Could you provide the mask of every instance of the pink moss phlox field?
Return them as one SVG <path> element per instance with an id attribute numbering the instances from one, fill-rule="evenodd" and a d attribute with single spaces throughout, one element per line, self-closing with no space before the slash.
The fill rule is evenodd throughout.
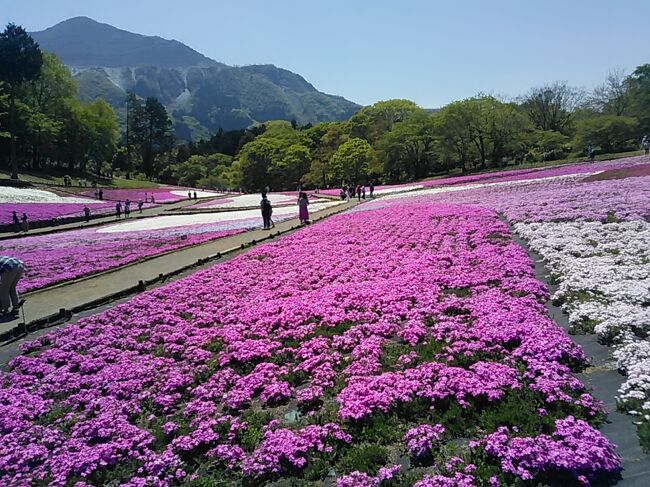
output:
<path id="1" fill-rule="evenodd" d="M 84 215 L 84 207 L 88 206 L 91 211 L 91 215 L 104 214 L 111 213 L 114 209 L 114 202 L 100 202 L 89 200 L 87 204 L 81 203 L 64 203 L 60 202 L 52 203 L 0 203 L 0 221 L 4 224 L 12 224 L 12 212 L 16 211 L 20 219 L 23 213 L 27 215 L 30 222 L 49 220 L 55 218 L 62 218 L 72 216 L 80 217 Z"/>
<path id="2" fill-rule="evenodd" d="M 325 478 L 333 468 L 340 486 L 378 485 L 402 472 L 388 456 L 378 470 L 360 469 L 355 462 L 368 447 L 368 434 L 380 435 L 369 444 L 381 451 L 382 441 L 406 458 L 431 442 L 470 438 L 475 442 L 459 454 L 464 458 L 446 458 L 444 449 L 434 449 L 437 474 L 421 477 L 416 486 L 469 485 L 480 475 L 474 466 L 479 460 L 490 477 L 480 479 L 485 485 L 511 485 L 521 471 L 510 468 L 509 460 L 535 476 L 559 472 L 582 481 L 617 468 L 619 461 L 611 446 L 594 428 L 603 410 L 571 372 L 586 361 L 582 350 L 547 316 L 544 304 L 549 290 L 535 278 L 533 264 L 524 249 L 512 242 L 507 226 L 490 210 L 461 206 L 402 204 L 378 210 L 339 215 L 286 237 L 258 247 L 230 261 L 140 295 L 127 302 L 26 343 L 0 381 L 0 485 L 119 483 L 126 486 L 171 485 L 205 476 L 235 485 L 262 485 L 270 480 L 307 471 Z M 516 437 L 553 447 L 560 455 L 534 450 L 531 459 L 517 457 L 512 445 Z"/>
<path id="3" fill-rule="evenodd" d="M 206 225 L 196 225 L 157 230 L 110 233 L 99 233 L 96 228 L 91 228 L 44 235 L 37 235 L 0 241 L 0 252 L 19 258 L 25 263 L 26 269 L 24 277 L 18 282 L 18 292 L 31 291 L 125 265 L 148 257 L 242 232 L 244 229 L 227 229 Z"/>

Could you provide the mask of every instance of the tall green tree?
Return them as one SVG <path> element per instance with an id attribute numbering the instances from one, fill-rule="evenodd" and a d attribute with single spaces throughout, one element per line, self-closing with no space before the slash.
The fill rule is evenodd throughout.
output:
<path id="1" fill-rule="evenodd" d="M 126 98 L 127 114 L 126 140 L 128 176 L 132 165 L 134 155 L 138 153 L 141 159 L 141 169 L 148 179 L 153 179 L 155 162 L 158 155 L 170 150 L 173 146 L 172 123 L 164 106 L 155 97 L 149 97 L 143 102 L 132 93 L 128 93 Z"/>
<path id="2" fill-rule="evenodd" d="M 32 157 L 32 169 L 38 169 L 41 165 L 44 154 L 51 154 L 56 138 L 61 127 L 65 100 L 76 97 L 77 87 L 68 69 L 54 54 L 43 52 L 43 64 L 38 76 L 30 83 L 26 83 L 21 91 L 21 96 L 25 112 L 29 135 L 29 145 Z"/>
<path id="3" fill-rule="evenodd" d="M 340 181 L 344 180 L 348 183 L 361 183 L 369 174 L 376 156 L 372 147 L 366 140 L 358 138 L 352 138 L 341 145 L 333 155 L 330 164 L 330 169 L 333 179 Z"/>
<path id="4" fill-rule="evenodd" d="M 405 180 L 411 180 L 427 176 L 433 168 L 436 158 L 436 150 L 437 139 L 434 120 L 423 109 L 409 114 L 406 119 L 393 125 L 392 129 L 384 134 L 377 144 L 383 164 L 383 169 L 390 179 L 398 181 Z"/>
<path id="5" fill-rule="evenodd" d="M 0 35 L 0 79 L 8 89 L 9 103 L 10 160 L 12 179 L 18 179 L 18 169 L 16 149 L 16 96 L 22 83 L 33 80 L 39 75 L 43 60 L 41 51 L 38 45 L 22 27 L 9 23 Z"/>
<path id="6" fill-rule="evenodd" d="M 565 82 L 557 82 L 532 89 L 523 99 L 522 106 L 527 113 L 536 128 L 542 130 L 551 130 L 566 133 L 569 129 L 575 113 L 585 99 L 585 93 L 581 90 L 570 86 Z"/>
<path id="7" fill-rule="evenodd" d="M 640 125 L 640 130 L 645 134 L 650 134 L 650 64 L 645 64 L 637 67 L 629 77 L 627 81 L 629 87 L 630 109 L 630 114 L 638 118 Z"/>

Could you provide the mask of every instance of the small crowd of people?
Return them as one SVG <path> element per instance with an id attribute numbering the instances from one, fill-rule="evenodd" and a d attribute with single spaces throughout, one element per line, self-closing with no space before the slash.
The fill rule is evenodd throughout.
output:
<path id="1" fill-rule="evenodd" d="M 123 213 L 125 218 L 129 218 L 131 213 L 131 206 L 132 202 L 127 198 L 122 206 L 122 201 L 118 201 L 115 206 L 115 213 L 116 219 L 120 219 Z M 141 198 L 137 203 L 137 208 L 139 213 L 142 213 L 143 202 Z M 153 200 L 153 194 L 152 196 L 152 202 Z"/>
<path id="2" fill-rule="evenodd" d="M 14 233 L 24 232 L 28 232 L 29 226 L 28 217 L 24 211 L 19 219 L 17 212 L 13 210 L 12 215 L 12 224 Z"/>
<path id="3" fill-rule="evenodd" d="M 366 185 L 353 185 L 355 184 L 348 185 L 344 184 L 340 192 L 340 196 L 341 200 L 348 201 L 356 196 L 359 202 L 366 199 Z M 368 188 L 369 190 L 369 195 L 372 199 L 374 197 L 374 193 L 375 187 L 373 182 L 371 181 Z"/>

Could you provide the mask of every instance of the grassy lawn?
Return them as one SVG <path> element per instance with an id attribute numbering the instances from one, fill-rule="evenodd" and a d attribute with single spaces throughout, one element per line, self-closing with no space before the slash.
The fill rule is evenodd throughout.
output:
<path id="1" fill-rule="evenodd" d="M 137 188 L 155 188 L 160 184 L 146 180 L 118 178 L 113 178 L 109 183 L 102 181 L 99 186 L 105 187 L 126 189 Z M 34 173 L 30 174 L 24 173 L 19 175 L 19 179 L 26 182 L 43 185 L 64 185 L 63 176 L 55 176 L 44 173 Z M 10 173 L 5 170 L 0 170 L 0 180 L 5 179 L 10 179 Z M 77 187 L 77 178 L 73 177 L 73 187 Z"/>

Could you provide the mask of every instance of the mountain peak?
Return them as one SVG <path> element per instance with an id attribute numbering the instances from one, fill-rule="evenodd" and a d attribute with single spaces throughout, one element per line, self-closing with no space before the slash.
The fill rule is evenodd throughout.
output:
<path id="1" fill-rule="evenodd" d="M 129 32 L 84 16 L 80 16 L 65 20 L 47 29 L 31 34 L 43 49 L 57 53 L 67 65 L 75 67 L 123 67 L 156 66 L 170 68 L 174 67 L 183 68 L 191 66 L 205 67 L 219 65 L 216 61 L 208 58 L 187 46 L 175 40 L 169 40 L 156 36 L 146 36 Z"/>

